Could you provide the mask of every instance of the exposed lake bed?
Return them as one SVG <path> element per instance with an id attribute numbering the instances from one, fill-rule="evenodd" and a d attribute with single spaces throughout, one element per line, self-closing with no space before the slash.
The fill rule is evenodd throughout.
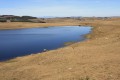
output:
<path id="1" fill-rule="evenodd" d="M 0 61 L 2 61 L 10 59 L 21 56 L 29 55 L 30 54 L 42 52 L 46 50 L 51 50 L 55 49 L 66 46 L 63 44 L 67 43 L 65 44 L 71 44 L 72 41 L 72 43 L 86 40 L 85 35 L 91 32 L 91 27 L 87 26 L 63 26 L 61 27 L 53 27 L 37 28 L 22 29 L 6 30 L 0 30 Z"/>

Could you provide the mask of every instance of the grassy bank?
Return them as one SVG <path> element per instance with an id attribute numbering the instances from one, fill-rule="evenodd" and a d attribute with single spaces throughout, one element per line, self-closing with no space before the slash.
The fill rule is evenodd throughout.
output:
<path id="1" fill-rule="evenodd" d="M 78 27 L 79 23 L 80 22 L 68 23 L 64 22 L 52 23 L 36 23 L 22 22 L 12 22 L 8 23 L 0 23 L 0 29 L 15 29 L 28 28 L 32 28 L 43 27 L 56 26 L 76 26 L 77 25 Z"/>
<path id="2" fill-rule="evenodd" d="M 120 57 L 119 59 L 120 53 L 120 23 L 119 25 L 120 21 L 119 19 L 117 20 L 112 20 L 106 21 L 102 20 L 96 21 L 88 21 L 80 22 L 68 23 L 64 22 L 60 23 L 41 23 L 43 24 L 35 23 L 16 23 L 16 25 L 11 23 L 11 26 L 10 23 L 5 24 L 5 23 L 0 24 L 1 29 L 7 29 L 26 28 L 36 26 L 49 26 L 76 25 L 85 25 L 92 26 L 94 27 L 92 33 L 87 36 L 91 39 L 84 42 L 81 42 L 75 43 L 69 46 L 55 50 L 50 50 L 52 51 L 45 52 L 42 54 L 40 53 L 22 57 L 19 57 L 15 59 L 8 61 L 4 62 L 0 62 L 0 80 L 120 80 Z M 22 27 L 18 27 L 18 24 L 22 25 L 20 26 Z"/>

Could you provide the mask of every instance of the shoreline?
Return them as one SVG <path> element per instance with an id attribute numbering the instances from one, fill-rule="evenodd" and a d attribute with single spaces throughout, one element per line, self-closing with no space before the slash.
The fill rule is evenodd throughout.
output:
<path id="1" fill-rule="evenodd" d="M 42 52 L 38 52 L 38 53 L 31 53 L 32 54 L 24 55 L 24 56 L 18 56 L 10 59 L 6 59 L 6 60 L 0 60 L 0 62 L 7 62 L 14 59 L 16 59 L 17 57 L 25 57 L 25 56 L 28 56 L 33 54 L 44 53 L 44 52 L 47 52 L 52 50 L 57 50 L 57 49 L 65 48 L 65 47 L 68 47 L 76 43 L 83 42 L 86 41 L 87 39 L 90 39 L 85 36 L 88 35 L 92 33 L 92 27 L 89 26 L 83 26 L 81 25 L 81 26 L 78 26 L 78 27 L 90 27 L 90 32 L 88 32 L 87 34 L 84 34 L 84 35 L 80 35 L 84 37 L 84 40 L 81 40 L 81 41 L 65 42 L 65 43 L 64 42 L 62 47 L 56 48 L 56 49 L 46 50 L 46 51 L 43 50 Z M 50 26 L 50 27 L 39 27 L 39 28 L 50 28 L 50 27 L 57 27 L 57 26 Z M 29 29 L 29 28 L 20 28 L 18 29 L 19 30 L 19 29 Z M 14 29 L 11 28 L 11 29 L 7 29 L 7 30 L 14 30 Z M 67 26 L 59 26 L 59 27 L 67 27 Z M 71 26 L 71 27 L 77 27 L 77 26 Z M 3 30 L 6 30 L 6 29 L 3 29 Z M 33 27 L 34 29 L 35 27 Z M 15 30 L 16 30 L 16 29 Z"/>
<path id="2" fill-rule="evenodd" d="M 69 80 L 74 78 L 75 79 L 81 79 L 81 78 L 85 79 L 85 77 L 89 77 L 90 79 L 101 80 L 105 80 L 112 79 L 110 80 L 116 79 L 114 80 L 119 80 L 120 78 L 119 73 L 120 75 L 120 57 L 119 59 L 120 53 L 120 48 L 119 50 L 120 44 L 120 23 L 119 25 L 120 20 L 114 21 L 115 20 L 111 21 L 104 21 L 84 22 L 79 22 L 79 25 L 90 25 L 94 28 L 91 29 L 93 29 L 91 33 L 87 35 L 87 38 L 91 38 L 89 40 L 72 44 L 72 45 L 62 48 L 54 50 L 51 50 L 42 54 L 41 53 L 29 55 L 30 56 L 19 57 L 6 62 L 0 62 L 0 78 L 3 80 L 9 79 L 13 79 L 14 78 L 23 80 L 26 79 L 26 80 L 35 78 L 39 80 L 39 79 L 46 80 L 50 79 L 52 80 L 56 80 L 60 79 Z"/>
<path id="3" fill-rule="evenodd" d="M 48 27 L 53 26 L 51 27 L 58 26 L 79 26 L 79 23 L 65 23 L 61 22 L 55 23 L 31 23 L 25 22 L 27 23 L 21 22 L 12 22 L 8 23 L 0 23 L 0 30 L 4 30 L 9 29 L 7 30 L 12 29 L 18 29 L 31 28 L 37 28 L 44 27 Z M 8 26 L 9 26 L 9 27 L 8 28 Z"/>

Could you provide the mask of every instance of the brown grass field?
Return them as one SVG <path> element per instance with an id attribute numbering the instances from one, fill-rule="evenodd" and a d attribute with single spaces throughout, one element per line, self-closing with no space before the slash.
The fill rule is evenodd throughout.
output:
<path id="1" fill-rule="evenodd" d="M 19 23 L 21 22 L 15 23 L 0 23 L 0 29 L 8 29 L 27 28 L 35 27 L 42 26 L 40 27 L 55 26 L 74 25 L 85 25 L 92 26 L 93 28 L 92 33 L 85 36 L 90 39 L 87 40 L 87 41 L 75 43 L 66 47 L 61 48 L 59 49 L 41 53 L 29 55 L 30 56 L 18 57 L 18 58 L 3 62 L 0 62 L 0 80 L 120 80 L 120 19 L 110 19 L 112 20 L 107 20 L 81 21 L 73 21 L 50 23 Z"/>

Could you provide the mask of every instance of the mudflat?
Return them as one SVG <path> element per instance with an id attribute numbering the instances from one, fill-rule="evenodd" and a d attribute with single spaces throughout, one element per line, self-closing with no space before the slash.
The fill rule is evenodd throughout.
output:
<path id="1" fill-rule="evenodd" d="M 48 26 L 77 25 L 86 25 L 94 27 L 93 28 L 92 33 L 85 36 L 89 38 L 87 41 L 75 43 L 66 47 L 65 47 L 55 50 L 48 51 L 43 53 L 33 54 L 28 56 L 20 57 L 8 61 L 2 62 L 0 62 L 0 80 L 120 80 L 120 32 L 120 19 L 113 19 L 109 20 L 101 20 L 76 22 L 70 23 L 66 22 L 62 23 L 16 23 L 0 23 L 0 29 L 8 29 L 25 28 L 29 28 L 35 26 Z"/>

